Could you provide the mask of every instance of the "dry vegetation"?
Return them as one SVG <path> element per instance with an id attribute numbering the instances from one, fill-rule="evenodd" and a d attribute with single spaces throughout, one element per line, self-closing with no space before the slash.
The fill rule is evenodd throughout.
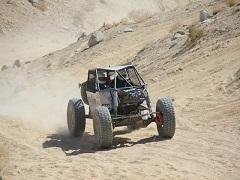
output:
<path id="1" fill-rule="evenodd" d="M 189 37 L 191 42 L 194 43 L 198 41 L 202 36 L 203 38 L 204 33 L 205 32 L 201 29 L 195 26 L 190 26 L 189 29 Z"/>
<path id="2" fill-rule="evenodd" d="M 237 0 L 225 0 L 228 6 L 230 7 L 234 6 L 237 2 Z"/>

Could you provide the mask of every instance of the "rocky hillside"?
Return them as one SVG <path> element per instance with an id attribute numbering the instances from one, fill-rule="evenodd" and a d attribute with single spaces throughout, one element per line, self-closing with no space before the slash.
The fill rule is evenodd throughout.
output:
<path id="1" fill-rule="evenodd" d="M 87 33 L 91 32 L 106 23 L 117 23 L 123 19 L 126 22 L 143 20 L 155 13 L 165 12 L 178 7 L 184 6 L 189 0 L 185 0 L 180 3 L 176 0 L 167 1 L 157 0 L 144 0 L 140 1 L 132 0 L 126 0 L 119 2 L 112 0 L 108 1 L 100 0 L 81 0 L 77 1 L 73 0 L 15 0 L 1 0 L 0 5 L 0 53 L 2 54 L 0 60 L 0 65 L 13 63 L 16 59 L 25 60 L 32 60 L 50 52 L 65 47 L 76 40 L 83 32 Z"/>

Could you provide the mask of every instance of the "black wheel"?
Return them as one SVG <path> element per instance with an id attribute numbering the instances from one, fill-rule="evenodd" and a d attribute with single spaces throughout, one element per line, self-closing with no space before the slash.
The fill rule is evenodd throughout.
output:
<path id="1" fill-rule="evenodd" d="M 84 105 L 81 99 L 74 98 L 69 100 L 67 111 L 67 118 L 68 128 L 71 135 L 75 137 L 81 137 L 83 134 L 85 130 L 86 121 L 85 114 L 85 110 Z"/>
<path id="2" fill-rule="evenodd" d="M 83 84 L 82 82 L 81 89 L 81 97 L 84 103 L 88 105 L 89 105 L 89 104 L 86 91 L 87 85 L 87 84 L 85 81 Z"/>
<path id="3" fill-rule="evenodd" d="M 93 124 L 94 132 L 96 139 L 98 147 L 103 148 L 107 148 L 111 146 L 113 141 L 113 129 L 112 125 L 111 116 L 109 111 L 107 107 L 100 106 L 95 109 L 92 114 L 93 116 Z"/>
<path id="4" fill-rule="evenodd" d="M 175 117 L 175 113 L 173 105 L 171 99 L 167 97 L 163 97 L 165 98 L 161 98 L 157 101 L 156 108 L 156 112 L 157 112 L 161 113 L 163 120 L 163 125 L 157 125 L 157 129 L 158 129 L 159 136 L 166 138 L 171 138 L 174 136 L 175 132 L 176 122 Z"/>

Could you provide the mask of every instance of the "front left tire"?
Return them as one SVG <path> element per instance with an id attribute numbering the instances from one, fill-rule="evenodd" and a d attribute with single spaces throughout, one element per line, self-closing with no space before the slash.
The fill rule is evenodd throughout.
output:
<path id="1" fill-rule="evenodd" d="M 85 111 L 84 104 L 82 100 L 77 98 L 74 98 L 69 100 L 67 110 L 67 119 L 68 129 L 71 135 L 75 137 L 82 137 L 85 131 L 86 122 Z"/>

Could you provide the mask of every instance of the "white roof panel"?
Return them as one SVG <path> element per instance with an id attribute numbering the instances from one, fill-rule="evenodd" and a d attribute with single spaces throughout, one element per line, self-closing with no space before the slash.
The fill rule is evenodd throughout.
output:
<path id="1" fill-rule="evenodd" d="M 99 68 L 99 67 L 95 69 L 107 70 L 112 71 L 119 71 L 119 70 L 131 67 L 133 67 L 133 65 L 127 65 L 123 66 L 112 66 L 105 68 Z"/>

